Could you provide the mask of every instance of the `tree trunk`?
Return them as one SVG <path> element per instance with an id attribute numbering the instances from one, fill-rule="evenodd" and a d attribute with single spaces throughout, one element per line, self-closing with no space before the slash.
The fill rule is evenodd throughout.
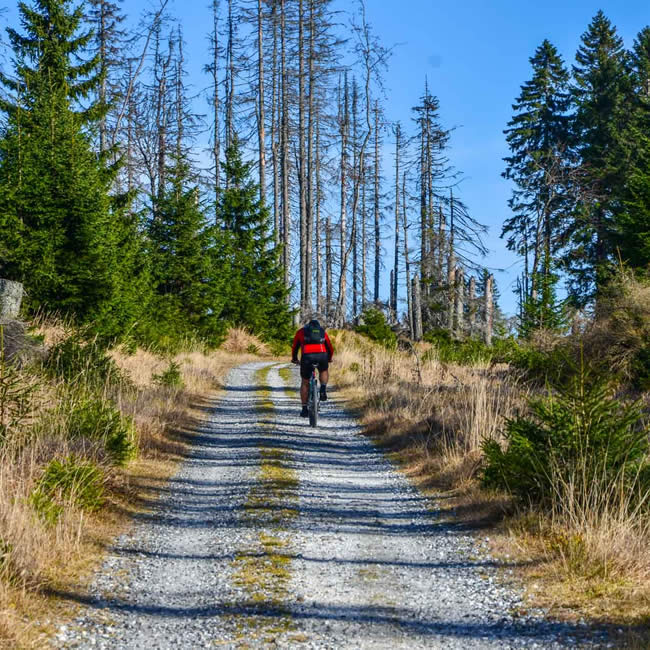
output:
<path id="1" fill-rule="evenodd" d="M 485 283 L 484 296 L 485 303 L 484 310 L 485 317 L 484 330 L 484 338 L 486 345 L 490 346 L 492 345 L 493 325 L 493 312 L 494 308 L 493 299 L 494 277 L 493 275 L 487 275 Z"/>
<path id="2" fill-rule="evenodd" d="M 281 44 L 281 97 L 282 105 L 281 128 L 281 161 L 282 169 L 281 174 L 282 196 L 282 226 L 283 260 L 286 287 L 290 287 L 290 248 L 291 242 L 290 205 L 289 150 L 289 90 L 288 73 L 286 59 L 286 0 L 280 0 L 281 22 L 280 32 Z"/>
<path id="3" fill-rule="evenodd" d="M 394 264 L 392 307 L 398 320 L 398 299 L 399 269 L 399 248 L 400 220 L 401 216 L 400 211 L 400 162 L 401 140 L 401 126 L 398 122 L 395 129 L 396 144 L 395 153 L 395 229 L 394 234 L 395 238 L 394 255 Z"/>
<path id="4" fill-rule="evenodd" d="M 257 12 L 258 26 L 258 130 L 259 166 L 259 183 L 260 201 L 263 207 L 266 203 L 266 153 L 265 148 L 266 144 L 265 123 L 266 118 L 265 113 L 265 100 L 264 69 L 263 46 L 263 21 L 262 0 L 258 0 L 258 8 Z"/>
<path id="5" fill-rule="evenodd" d="M 315 217 L 314 240 L 316 251 L 316 263 L 315 268 L 316 274 L 317 310 L 320 314 L 324 314 L 323 298 L 322 265 L 322 251 L 321 232 L 322 228 L 321 219 L 321 202 L 322 198 L 321 175 L 320 127 L 320 121 L 317 119 L 316 130 L 315 157 L 314 183 L 315 181 Z"/>
<path id="6" fill-rule="evenodd" d="M 465 326 L 464 325 L 464 296 L 465 292 L 464 277 L 464 272 L 461 267 L 457 267 L 455 280 L 456 290 L 455 295 L 456 329 L 455 334 L 457 338 L 463 338 Z"/>
<path id="7" fill-rule="evenodd" d="M 415 341 L 421 341 L 423 337 L 422 305 L 421 286 L 417 273 L 413 279 L 413 302 L 414 324 L 414 337 Z"/>
<path id="8" fill-rule="evenodd" d="M 212 151 L 215 179 L 215 217 L 217 216 L 220 191 L 220 162 L 221 154 L 220 149 L 221 145 L 220 136 L 220 111 L 219 84 L 218 72 L 219 60 L 218 34 L 219 10 L 219 0 L 213 0 L 212 6 L 213 16 L 213 33 L 211 38 L 212 58 L 211 68 L 212 82 L 213 137 Z"/>
<path id="9" fill-rule="evenodd" d="M 381 243 L 380 220 L 380 157 L 379 134 L 379 107 L 377 102 L 375 106 L 375 123 L 374 128 L 375 136 L 374 147 L 375 145 L 374 166 L 374 203 L 373 207 L 374 217 L 374 289 L 373 296 L 375 304 L 379 302 L 380 269 L 381 261 Z"/>
<path id="10" fill-rule="evenodd" d="M 456 286 L 456 274 L 455 276 L 456 261 L 454 245 L 454 212 L 453 193 L 451 197 L 450 218 L 449 249 L 448 252 L 447 278 L 448 288 L 448 302 L 447 307 L 448 311 L 447 328 L 452 335 L 455 329 L 454 325 Z"/>
<path id="11" fill-rule="evenodd" d="M 342 326 L 345 321 L 347 297 L 347 256 L 346 252 L 347 240 L 347 183 L 348 149 L 349 109 L 349 86 L 346 72 L 343 93 L 343 102 L 340 109 L 341 161 L 340 175 L 341 179 L 340 192 L 340 273 L 336 320 L 338 326 Z"/>
<path id="12" fill-rule="evenodd" d="M 233 0 L 228 0 L 228 27 L 227 60 L 226 98 L 226 148 L 231 146 L 234 133 L 234 89 L 235 85 L 234 46 L 234 33 Z"/>
<path id="13" fill-rule="evenodd" d="M 402 182 L 402 201 L 404 253 L 406 279 L 407 309 L 409 328 L 411 338 L 413 338 L 415 330 L 412 291 L 412 287 L 410 275 L 410 262 L 409 251 L 408 234 L 406 188 L 406 174 L 404 171 Z"/>
<path id="14" fill-rule="evenodd" d="M 469 330 L 469 336 L 472 337 L 475 335 L 476 327 L 476 278 L 472 276 L 469 283 L 468 308 Z"/>
<path id="15" fill-rule="evenodd" d="M 307 181 L 305 171 L 305 103 L 306 99 L 305 92 L 305 80 L 304 61 L 305 57 L 304 44 L 304 0 L 298 0 L 298 89 L 298 176 L 299 198 L 300 268 L 301 313 L 304 317 L 309 309 L 308 304 L 308 298 L 307 243 L 306 201 Z"/>
<path id="16" fill-rule="evenodd" d="M 274 241 L 277 247 L 280 242 L 280 189 L 279 148 L 278 126 L 281 122 L 281 104 L 278 100 L 280 93 L 280 75 L 278 69 L 278 28 L 277 3 L 273 3 L 271 12 L 273 49 L 272 47 L 272 87 L 271 110 L 271 148 L 273 172 L 273 209 Z"/>

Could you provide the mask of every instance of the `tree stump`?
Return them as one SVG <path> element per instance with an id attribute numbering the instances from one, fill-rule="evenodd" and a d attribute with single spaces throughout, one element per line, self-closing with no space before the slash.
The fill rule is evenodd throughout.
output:
<path id="1" fill-rule="evenodd" d="M 23 295 L 23 284 L 5 279 L 0 279 L 0 318 L 5 319 L 13 319 L 17 318 L 19 313 Z"/>

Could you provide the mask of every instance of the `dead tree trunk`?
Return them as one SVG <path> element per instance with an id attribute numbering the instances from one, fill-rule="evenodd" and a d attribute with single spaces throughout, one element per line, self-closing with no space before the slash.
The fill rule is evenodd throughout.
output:
<path id="1" fill-rule="evenodd" d="M 468 304 L 469 336 L 473 338 L 476 328 L 476 278 L 472 276 L 469 283 Z"/>
<path id="2" fill-rule="evenodd" d="M 273 171 L 273 208 L 274 242 L 277 247 L 280 242 L 280 192 L 278 126 L 281 122 L 281 104 L 278 100 L 279 93 L 278 52 L 278 30 L 277 3 L 273 3 L 271 11 L 272 31 L 272 42 L 273 42 L 271 59 L 272 79 L 271 108 L 271 151 Z"/>
<path id="3" fill-rule="evenodd" d="M 282 213 L 282 225 L 283 261 L 285 281 L 285 286 L 290 287 L 290 257 L 291 231 L 290 216 L 289 139 L 289 84 L 286 57 L 286 5 L 285 0 L 280 0 L 281 23 L 280 28 L 281 50 L 281 102 L 282 106 L 281 113 L 281 159 Z"/>
<path id="4" fill-rule="evenodd" d="M 464 334 L 464 273 L 463 269 L 457 266 L 456 270 L 455 285 L 456 285 L 455 298 L 456 326 L 455 334 L 457 338 L 462 338 Z"/>
<path id="5" fill-rule="evenodd" d="M 234 80 L 235 76 L 234 49 L 234 33 L 233 0 L 228 0 L 228 31 L 227 54 L 227 65 L 226 69 L 227 73 L 226 84 L 226 122 L 225 126 L 226 134 L 226 148 L 229 148 L 232 143 L 234 132 L 234 92 L 235 84 Z"/>
<path id="6" fill-rule="evenodd" d="M 337 312 L 336 317 L 337 325 L 342 326 L 345 320 L 347 297 L 347 256 L 346 252 L 347 242 L 347 180 L 348 156 L 349 110 L 349 87 L 346 73 L 344 84 L 343 97 L 340 109 L 341 163 L 340 175 L 341 179 L 340 192 L 340 269 L 339 292 L 337 303 Z"/>
<path id="7" fill-rule="evenodd" d="M 484 338 L 486 345 L 490 346 L 492 345 L 493 323 L 493 316 L 494 306 L 493 301 L 494 279 L 494 275 L 487 275 L 485 283 L 484 296 L 485 303 L 484 308 L 485 321 L 484 326 Z"/>
<path id="8" fill-rule="evenodd" d="M 407 310 L 410 335 L 413 339 L 414 335 L 414 317 L 412 291 L 412 287 L 410 275 L 410 262 L 408 236 L 406 189 L 406 173 L 404 171 L 402 181 L 402 204 L 403 226 L 404 253 L 406 281 L 407 303 Z"/>
<path id="9" fill-rule="evenodd" d="M 453 196 L 452 194 L 450 213 L 450 228 L 449 239 L 448 262 L 447 271 L 448 293 L 448 302 L 447 306 L 448 312 L 447 327 L 450 333 L 454 332 L 455 299 L 456 291 L 456 276 L 455 272 L 456 262 L 454 244 L 454 209 Z"/>
<path id="10" fill-rule="evenodd" d="M 262 0 L 258 0 L 257 7 L 258 37 L 258 116 L 257 114 L 258 130 L 259 166 L 259 184 L 260 200 L 263 207 L 266 203 L 266 153 L 265 149 L 266 145 L 265 122 L 266 118 L 265 113 L 265 98 L 263 44 L 263 19 Z"/>
<path id="11" fill-rule="evenodd" d="M 413 277 L 413 286 L 412 290 L 413 300 L 413 308 L 414 330 L 413 337 L 415 341 L 421 341 L 423 337 L 422 303 L 421 288 L 420 280 L 417 274 Z"/>
<path id="12" fill-rule="evenodd" d="M 213 18 L 213 30 L 210 44 L 211 48 L 212 60 L 210 67 L 210 71 L 212 78 L 212 96 L 211 100 L 213 115 L 213 128 L 212 155 L 214 168 L 215 211 L 218 211 L 218 206 L 220 191 L 220 159 L 221 155 L 220 150 L 221 145 L 220 136 L 220 113 L 219 80 L 218 70 L 219 62 L 219 0 L 213 0 L 212 6 Z"/>
<path id="13" fill-rule="evenodd" d="M 398 301 L 399 265 L 400 227 L 400 161 L 401 139 L 401 124 L 397 123 L 395 129 L 396 146 L 395 151 L 395 228 L 394 235 L 395 239 L 394 254 L 393 281 L 393 288 L 391 305 L 397 319 Z"/>
<path id="14" fill-rule="evenodd" d="M 380 220 L 380 160 L 379 115 L 379 105 L 376 101 L 374 113 L 375 117 L 374 130 L 375 137 L 374 142 L 374 203 L 373 207 L 374 219 L 374 286 L 373 299 L 376 304 L 379 300 L 380 271 L 381 259 L 381 243 Z"/>
<path id="15" fill-rule="evenodd" d="M 315 267 L 316 275 L 317 309 L 320 314 L 324 313 L 323 304 L 322 259 L 321 220 L 321 202 L 322 198 L 321 175 L 320 129 L 320 121 L 317 119 L 316 128 L 315 155 L 315 168 L 314 172 L 315 194 L 315 218 L 314 239 L 316 255 L 316 262 Z"/>

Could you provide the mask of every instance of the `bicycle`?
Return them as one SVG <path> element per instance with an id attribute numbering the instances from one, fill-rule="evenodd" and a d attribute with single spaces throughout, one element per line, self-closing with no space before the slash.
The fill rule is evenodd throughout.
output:
<path id="1" fill-rule="evenodd" d="M 318 417 L 320 398 L 318 380 L 316 376 L 316 371 L 318 367 L 318 364 L 312 364 L 312 371 L 309 386 L 308 402 L 309 422 L 311 427 L 316 427 L 318 422 Z"/>

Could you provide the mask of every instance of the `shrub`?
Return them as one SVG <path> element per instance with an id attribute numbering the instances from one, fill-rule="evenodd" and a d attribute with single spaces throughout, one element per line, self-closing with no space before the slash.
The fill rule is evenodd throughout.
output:
<path id="1" fill-rule="evenodd" d="M 483 442 L 485 461 L 483 480 L 487 486 L 505 489 L 521 500 L 546 504 L 568 496 L 565 492 L 570 487 L 572 499 L 591 498 L 595 485 L 600 492 L 610 492 L 615 485 L 621 485 L 628 492 L 638 488 L 640 480 L 646 481 L 650 473 L 648 469 L 649 434 L 641 425 L 642 414 L 638 403 L 625 405 L 616 399 L 606 378 L 594 374 L 581 365 L 566 385 L 555 385 L 555 392 L 544 398 L 530 401 L 530 415 L 518 417 L 508 421 L 505 433 L 506 445 L 504 449 L 495 439 Z"/>
<path id="2" fill-rule="evenodd" d="M 152 379 L 154 383 L 162 387 L 178 390 L 182 389 L 184 386 L 180 364 L 173 360 L 170 360 L 168 367 L 160 374 L 153 374 Z"/>
<path id="3" fill-rule="evenodd" d="M 105 349 L 96 342 L 84 342 L 80 336 L 72 335 L 53 347 L 45 363 L 46 370 L 52 375 L 63 378 L 69 383 L 82 383 L 93 389 L 100 390 L 106 385 L 128 384 L 128 380 L 113 361 L 107 354 Z"/>
<path id="4" fill-rule="evenodd" d="M 73 455 L 62 461 L 55 459 L 49 463 L 30 496 L 30 500 L 37 513 L 48 523 L 55 524 L 64 510 L 65 502 L 72 502 L 75 506 L 87 511 L 96 511 L 102 506 L 104 499 L 104 475 L 101 469 L 93 463 L 80 461 Z"/>
<path id="5" fill-rule="evenodd" d="M 439 329 L 430 331 L 425 334 L 424 340 L 435 346 L 434 350 L 430 351 L 424 356 L 424 360 L 429 360 L 435 358 L 444 363 L 453 363 L 461 365 L 471 365 L 477 363 L 488 363 L 492 361 L 495 356 L 495 348 L 489 347 L 481 341 L 477 339 L 469 339 L 462 341 L 458 341 L 453 339 L 448 331 Z"/>
<path id="6" fill-rule="evenodd" d="M 356 327 L 356 331 L 372 340 L 389 349 L 394 349 L 397 344 L 397 336 L 389 326 L 383 313 L 377 309 L 372 308 L 365 311 L 362 316 L 363 324 Z"/>
<path id="7" fill-rule="evenodd" d="M 291 354 L 291 347 L 289 343 L 285 341 L 281 340 L 274 340 L 269 342 L 269 350 L 271 355 L 275 357 L 289 357 Z"/>
<path id="8" fill-rule="evenodd" d="M 132 421 L 122 416 L 118 410 L 109 403 L 99 398 L 92 396 L 87 396 L 75 403 L 68 414 L 67 423 L 67 433 L 72 438 L 85 438 L 93 440 L 103 440 L 105 448 L 113 463 L 117 465 L 122 465 L 135 455 L 135 429 Z"/>

